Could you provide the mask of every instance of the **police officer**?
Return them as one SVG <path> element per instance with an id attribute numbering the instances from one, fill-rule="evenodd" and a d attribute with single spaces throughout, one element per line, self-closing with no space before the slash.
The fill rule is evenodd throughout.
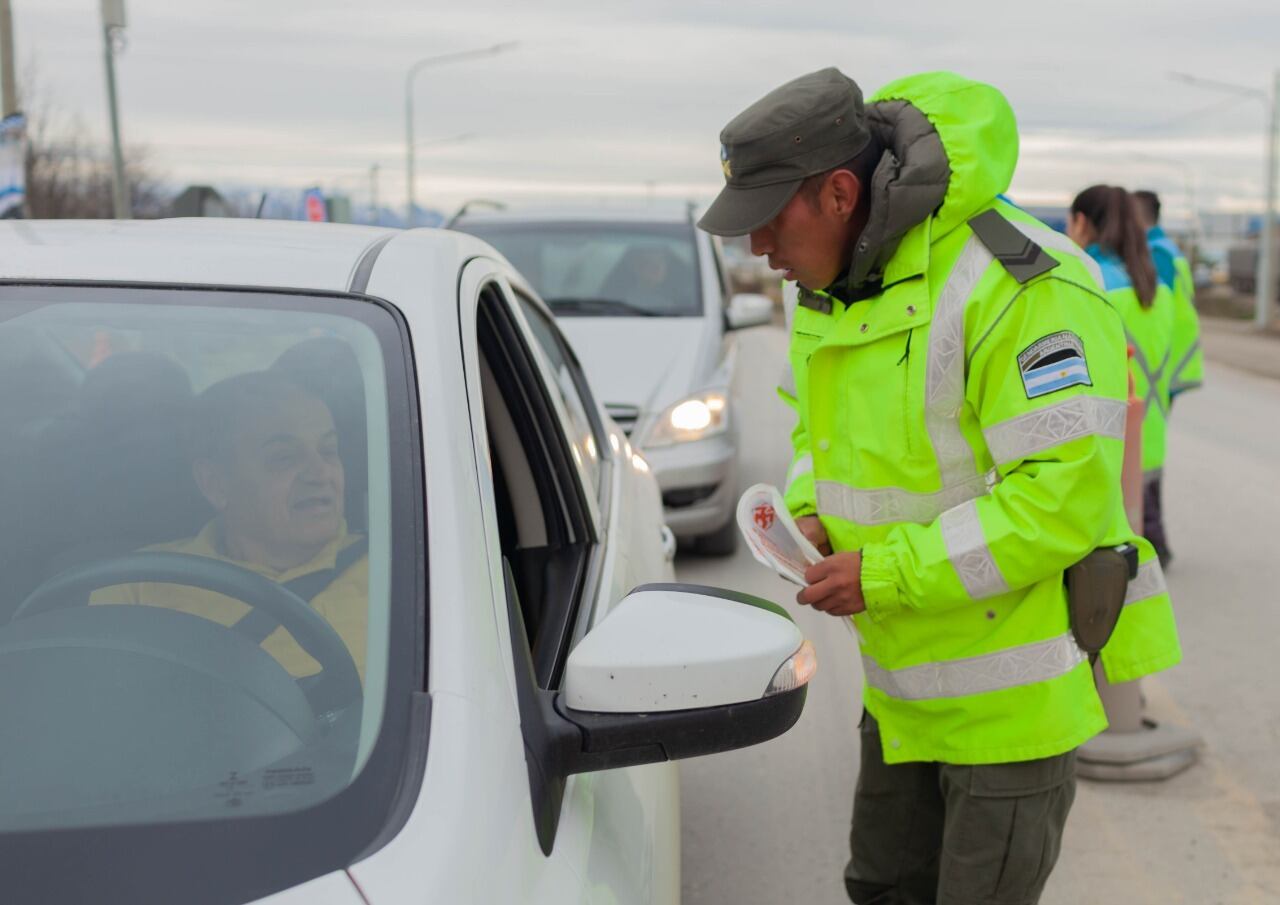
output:
<path id="1" fill-rule="evenodd" d="M 1140 222 L 1146 231 L 1151 253 L 1159 280 L 1171 289 L 1175 300 L 1175 314 L 1170 373 L 1170 395 L 1172 399 L 1184 392 L 1200 387 L 1203 381 L 1203 355 L 1199 340 L 1200 331 L 1198 315 L 1195 305 L 1195 289 L 1190 265 L 1186 257 L 1160 225 L 1161 203 L 1157 194 L 1149 190 L 1140 190 L 1133 193 Z"/>
<path id="2" fill-rule="evenodd" d="M 1159 278 L 1133 196 L 1122 187 L 1098 184 L 1081 191 L 1070 205 L 1067 234 L 1099 264 L 1107 297 L 1120 316 L 1132 350 L 1131 368 L 1136 395 L 1145 402 L 1142 430 L 1143 501 L 1143 535 L 1154 545 L 1163 567 L 1168 565 L 1169 555 L 1160 506 L 1160 481 L 1166 454 L 1166 436 L 1175 312 L 1172 288 Z"/>
<path id="3" fill-rule="evenodd" d="M 752 249 L 800 285 L 783 396 L 798 412 L 785 499 L 805 531 L 829 556 L 809 569 L 798 601 L 839 618 L 852 617 L 859 631 L 865 677 L 859 774 L 845 883 L 853 902 L 1035 902 L 1056 860 L 1074 792 L 1074 748 L 1106 726 L 1086 653 L 1072 630 L 1063 572 L 1099 547 L 1136 543 L 1135 579 L 1120 586 L 1124 607 L 1101 657 L 1110 680 L 1125 681 L 1172 665 L 1181 655 L 1155 552 L 1125 523 L 1120 482 L 1127 381 L 1123 327 L 1099 289 L 1097 269 L 1075 245 L 1002 199 L 1017 161 L 1017 132 L 1012 109 L 996 89 L 946 72 L 914 76 L 887 85 L 865 106 L 857 84 L 832 67 L 780 86 L 732 120 L 720 135 L 725 187 L 699 224 L 712 234 L 751 236 Z"/>
<path id="4" fill-rule="evenodd" d="M 1133 193 L 1140 224 L 1144 227 L 1159 281 L 1170 290 L 1173 300 L 1173 319 L 1168 372 L 1168 401 L 1170 415 L 1174 401 L 1180 394 L 1202 386 L 1203 380 L 1203 355 L 1199 341 L 1200 326 L 1194 300 L 1195 296 L 1194 283 L 1189 263 L 1178 247 L 1159 224 L 1161 204 L 1156 192 L 1140 190 Z M 1146 481 L 1144 507 L 1145 533 L 1155 546 L 1164 564 L 1172 558 L 1162 517 L 1162 471 L 1158 471 Z"/>

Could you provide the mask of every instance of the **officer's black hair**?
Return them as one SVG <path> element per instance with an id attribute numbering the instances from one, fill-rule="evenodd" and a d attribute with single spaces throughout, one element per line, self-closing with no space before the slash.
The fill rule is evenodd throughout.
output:
<path id="1" fill-rule="evenodd" d="M 1155 225 L 1159 223 L 1160 217 L 1161 205 L 1158 195 L 1152 190 L 1138 190 L 1133 193 L 1133 197 L 1145 221 Z"/>
<path id="2" fill-rule="evenodd" d="M 1121 187 L 1098 184 L 1084 190 L 1073 201 L 1070 210 L 1072 215 L 1082 214 L 1099 235 L 1097 241 L 1100 246 L 1121 258 L 1133 284 L 1134 289 L 1143 308 L 1149 308 L 1154 301 L 1157 285 L 1157 276 L 1144 229 L 1139 221 L 1137 208 L 1133 196 Z"/>
<path id="3" fill-rule="evenodd" d="M 816 210 L 819 193 L 827 177 L 839 170 L 848 170 L 856 177 L 863 188 L 859 201 L 859 205 L 865 204 L 869 199 L 867 188 L 883 154 L 883 146 L 872 135 L 866 146 L 853 158 L 826 171 L 807 177 L 796 191 Z"/>

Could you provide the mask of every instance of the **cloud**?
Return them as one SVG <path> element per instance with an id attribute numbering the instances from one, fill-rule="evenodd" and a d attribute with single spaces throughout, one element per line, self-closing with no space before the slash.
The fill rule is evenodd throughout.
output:
<path id="1" fill-rule="evenodd" d="M 1174 0 L 1155 0 L 1140 7 L 1092 0 L 1053 6 L 976 1 L 951 3 L 674 0 L 423 3 L 418 0 L 270 0 L 129 0 L 128 48 L 118 64 L 125 141 L 149 145 L 157 162 L 175 181 L 265 181 L 285 185 L 337 182 L 363 192 L 361 174 L 379 163 L 383 195 L 403 194 L 404 74 L 415 60 L 515 39 L 520 46 L 500 55 L 424 69 L 415 81 L 416 133 L 423 142 L 470 132 L 471 141 L 421 148 L 419 193 L 449 206 L 468 194 L 535 190 L 554 193 L 714 191 L 719 182 L 717 133 L 736 112 L 779 83 L 821 65 L 838 64 L 868 89 L 911 71 L 950 67 L 995 84 L 1007 93 L 1025 132 L 1017 184 L 1038 192 L 1070 193 L 1085 180 L 1186 182 L 1182 167 L 1149 158 L 1185 160 L 1204 198 L 1256 199 L 1261 187 L 1262 105 L 1173 82 L 1165 72 L 1176 65 L 1227 81 L 1266 86 L 1280 17 L 1274 5 L 1228 0 L 1194 9 Z M 106 120 L 96 0 L 15 0 L 20 58 L 35 60 L 55 102 L 78 111 L 105 142 Z"/>

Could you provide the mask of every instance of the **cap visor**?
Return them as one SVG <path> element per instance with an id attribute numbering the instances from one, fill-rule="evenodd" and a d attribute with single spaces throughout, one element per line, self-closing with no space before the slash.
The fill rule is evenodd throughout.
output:
<path id="1" fill-rule="evenodd" d="M 794 195 L 803 179 L 788 182 L 749 188 L 726 185 L 698 222 L 698 226 L 710 234 L 722 236 L 738 236 L 745 235 L 765 225 L 777 216 Z"/>

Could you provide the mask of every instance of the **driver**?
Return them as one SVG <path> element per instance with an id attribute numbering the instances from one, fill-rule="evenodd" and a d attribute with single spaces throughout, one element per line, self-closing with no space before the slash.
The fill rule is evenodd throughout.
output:
<path id="1" fill-rule="evenodd" d="M 367 631 L 368 561 L 365 538 L 348 533 L 344 515 L 344 473 L 333 416 L 323 401 L 278 371 L 259 371 L 231 377 L 209 387 L 195 400 L 189 438 L 193 473 L 198 488 L 217 514 L 194 538 L 153 546 L 147 550 L 193 554 L 223 560 L 253 571 L 294 590 L 328 621 L 345 643 L 363 680 Z M 175 584 L 135 583 L 94 591 L 90 603 L 126 603 L 159 606 L 186 612 L 230 627 L 251 614 L 251 607 L 240 601 L 206 589 Z M 263 638 L 261 645 L 295 678 L 315 674 L 321 666 L 264 612 L 253 611 L 253 617 L 240 628 Z"/>
<path id="2" fill-rule="evenodd" d="M 672 297 L 674 292 L 671 255 L 664 247 L 640 244 L 628 248 L 605 287 L 604 294 L 658 312 L 670 309 L 675 302 Z"/>

